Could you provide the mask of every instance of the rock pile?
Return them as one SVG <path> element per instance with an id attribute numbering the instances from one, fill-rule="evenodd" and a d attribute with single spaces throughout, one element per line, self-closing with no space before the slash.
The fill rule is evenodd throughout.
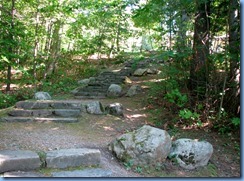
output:
<path id="1" fill-rule="evenodd" d="M 113 141 L 109 145 L 109 150 L 113 152 L 117 158 L 126 163 L 132 162 L 135 165 L 154 165 L 157 163 L 162 163 L 167 157 L 176 159 L 180 166 L 186 169 L 191 170 L 203 166 L 207 165 L 210 158 L 213 152 L 213 148 L 211 144 L 205 141 L 199 141 L 188 139 L 179 139 L 171 143 L 171 139 L 167 131 L 156 128 L 146 125 L 134 131 L 124 134 L 118 137 Z"/>

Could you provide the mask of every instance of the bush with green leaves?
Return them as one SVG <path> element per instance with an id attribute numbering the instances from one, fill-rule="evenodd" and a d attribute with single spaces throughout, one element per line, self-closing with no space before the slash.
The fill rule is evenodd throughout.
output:
<path id="1" fill-rule="evenodd" d="M 165 95 L 164 98 L 165 99 L 170 102 L 173 103 L 175 103 L 177 106 L 182 107 L 188 102 L 188 99 L 186 95 L 181 93 L 179 90 L 180 89 L 174 89 L 172 90 Z"/>
<path id="2" fill-rule="evenodd" d="M 13 106 L 16 102 L 16 95 L 12 94 L 6 94 L 0 93 L 0 107 L 1 109 Z"/>

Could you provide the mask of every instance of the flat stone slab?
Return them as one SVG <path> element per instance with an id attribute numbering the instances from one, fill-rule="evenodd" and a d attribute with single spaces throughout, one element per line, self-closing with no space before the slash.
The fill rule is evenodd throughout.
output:
<path id="1" fill-rule="evenodd" d="M 54 118 L 34 118 L 33 121 L 38 122 L 48 122 L 63 123 L 74 123 L 80 121 L 76 118 L 71 118 L 67 117 L 67 118 L 58 117 L 58 118 L 56 117 Z"/>
<path id="2" fill-rule="evenodd" d="M 92 169 L 88 169 L 80 170 L 70 171 L 54 172 L 52 173 L 52 177 L 110 177 L 112 176 L 112 172 L 108 170 L 106 170 L 99 168 L 94 168 Z"/>
<path id="3" fill-rule="evenodd" d="M 14 172 L 5 172 L 3 176 L 4 177 L 45 177 L 44 175 L 34 172 L 28 172 L 20 171 L 16 171 Z"/>
<path id="4" fill-rule="evenodd" d="M 12 171 L 16 171 L 21 170 L 19 171 L 33 170 L 39 168 L 41 164 L 40 158 L 39 158 L 38 154 L 32 151 L 26 150 L 3 150 L 1 151 L 0 152 L 0 173 Z"/>
<path id="5" fill-rule="evenodd" d="M 89 104 L 95 101 L 90 101 L 72 100 L 38 100 L 36 101 L 20 101 L 16 103 L 15 107 L 19 109 L 23 109 L 27 110 L 34 109 L 34 110 L 37 109 L 73 109 L 71 110 L 77 109 L 83 112 L 87 111 L 86 110 L 86 105 Z"/>
<path id="6" fill-rule="evenodd" d="M 76 118 L 68 118 L 70 117 L 65 118 L 61 117 L 50 118 L 46 118 L 30 117 L 5 117 L 1 118 L 1 121 L 10 122 L 33 122 L 46 123 L 50 122 L 61 123 L 74 123 L 80 121 Z"/>
<path id="7" fill-rule="evenodd" d="M 28 110 L 20 109 L 17 109 L 13 110 L 8 113 L 10 116 L 21 117 L 32 117 L 30 116 L 39 117 L 50 116 L 54 113 L 52 112 L 54 111 L 46 109 L 36 110 Z"/>
<path id="8" fill-rule="evenodd" d="M 92 149 L 82 148 L 80 149 L 65 149 L 50 151 L 47 152 L 46 159 L 47 168 L 63 168 L 81 166 L 88 166 L 99 165 L 101 160 L 101 154 L 99 150 L 97 149 Z"/>
<path id="9" fill-rule="evenodd" d="M 0 121 L 7 122 L 31 122 L 35 119 L 34 118 L 30 117 L 2 117 L 0 120 Z"/>

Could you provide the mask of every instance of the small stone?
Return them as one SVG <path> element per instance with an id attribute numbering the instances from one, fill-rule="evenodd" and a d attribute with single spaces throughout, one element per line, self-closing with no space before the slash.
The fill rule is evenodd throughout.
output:
<path id="1" fill-rule="evenodd" d="M 51 100 L 52 99 L 50 95 L 48 94 L 50 93 L 44 92 L 36 92 L 34 96 L 35 99 L 38 100 Z"/>
<path id="2" fill-rule="evenodd" d="M 90 81 L 90 79 L 81 79 L 83 80 L 79 80 L 78 83 L 79 84 L 88 84 Z"/>
<path id="3" fill-rule="evenodd" d="M 147 69 L 144 69 L 140 68 L 136 70 L 133 75 L 136 76 L 143 76 L 147 74 Z"/>
<path id="4" fill-rule="evenodd" d="M 99 115 L 100 114 L 104 114 L 104 109 L 102 105 L 99 101 L 92 101 L 94 102 L 90 102 L 86 105 L 86 109 L 89 114 L 95 114 Z"/>
<path id="5" fill-rule="evenodd" d="M 108 89 L 107 92 L 107 96 L 110 97 L 119 97 L 121 95 L 122 91 L 122 89 L 120 85 L 115 84 L 111 84 Z"/>
<path id="6" fill-rule="evenodd" d="M 105 111 L 109 114 L 117 116 L 122 116 L 122 117 L 124 116 L 123 112 L 123 108 L 122 104 L 118 103 L 115 103 L 111 104 L 106 107 L 105 106 Z"/>
<path id="7" fill-rule="evenodd" d="M 141 92 L 142 90 L 142 88 L 138 85 L 132 85 L 127 92 L 128 93 L 124 96 L 131 97 Z"/>

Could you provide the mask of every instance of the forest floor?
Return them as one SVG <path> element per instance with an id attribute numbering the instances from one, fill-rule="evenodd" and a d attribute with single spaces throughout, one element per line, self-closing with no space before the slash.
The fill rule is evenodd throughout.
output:
<path id="1" fill-rule="evenodd" d="M 170 133 L 173 140 L 180 138 L 187 138 L 205 140 L 209 142 L 213 145 L 214 151 L 208 165 L 204 167 L 189 171 L 179 167 L 178 165 L 167 159 L 163 164 L 153 168 L 147 168 L 146 166 L 142 168 L 137 168 L 131 167 L 118 161 L 108 149 L 108 144 L 116 137 L 122 134 L 136 129 L 145 124 L 150 124 L 152 113 L 146 109 L 144 102 L 148 89 L 144 88 L 142 93 L 132 97 L 124 97 L 113 99 L 109 98 L 103 99 L 97 99 L 105 106 L 117 102 L 123 104 L 125 118 L 120 118 L 109 115 L 94 115 L 84 114 L 78 123 L 65 124 L 59 123 L 0 123 L 0 150 L 7 149 L 17 150 L 20 149 L 25 149 L 37 151 L 43 151 L 66 148 L 96 148 L 100 150 L 102 154 L 102 167 L 111 170 L 116 177 L 240 177 L 240 139 L 231 134 L 222 135 L 210 130 L 194 129 L 184 129 L 176 126 Z M 131 78 L 134 84 L 144 85 L 145 82 L 157 79 L 157 75 L 137 78 Z M 68 95 L 55 96 L 54 99 L 74 99 Z M 6 110 L 0 110 L 0 115 L 5 114 Z M 40 172 L 48 175 L 45 170 Z"/>

